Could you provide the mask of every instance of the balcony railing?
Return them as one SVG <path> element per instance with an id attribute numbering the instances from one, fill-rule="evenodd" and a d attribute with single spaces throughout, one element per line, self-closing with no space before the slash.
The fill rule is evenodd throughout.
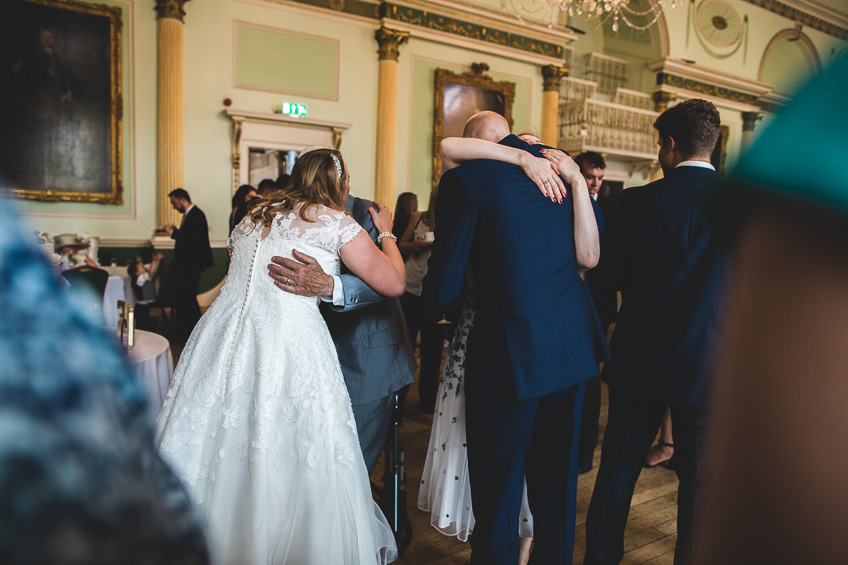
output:
<path id="1" fill-rule="evenodd" d="M 659 113 L 649 110 L 630 107 L 594 99 L 562 101 L 559 110 L 559 146 L 571 152 L 590 150 L 615 154 L 626 158 L 650 160 L 656 160 L 656 133 L 652 125 Z"/>

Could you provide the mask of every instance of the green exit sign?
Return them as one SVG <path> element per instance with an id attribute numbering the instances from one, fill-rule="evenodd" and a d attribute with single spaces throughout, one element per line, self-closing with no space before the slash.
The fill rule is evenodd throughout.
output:
<path id="1" fill-rule="evenodd" d="M 290 116 L 295 117 L 301 118 L 306 117 L 307 113 L 307 105 L 303 104 L 284 102 L 282 106 L 282 113 Z"/>

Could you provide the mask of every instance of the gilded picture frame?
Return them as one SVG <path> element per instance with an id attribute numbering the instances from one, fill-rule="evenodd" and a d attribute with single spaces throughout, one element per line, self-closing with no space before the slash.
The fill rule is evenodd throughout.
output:
<path id="1" fill-rule="evenodd" d="M 16 198 L 45 201 L 91 202 L 109 204 L 123 204 L 122 73 L 122 8 L 71 0 L 5 0 L 0 25 L 0 117 L 4 126 L 0 133 L 0 191 Z"/>
<path id="2" fill-rule="evenodd" d="M 485 63 L 474 63 L 470 72 L 459 74 L 446 69 L 435 69 L 435 89 L 432 184 L 434 188 L 438 185 L 443 167 L 440 152 L 440 143 L 445 137 L 462 136 L 463 127 L 468 118 L 479 111 L 488 110 L 495 111 L 505 117 L 511 129 L 513 125 L 512 108 L 515 97 L 515 83 L 508 81 L 496 81 L 484 73 L 490 69 Z"/>

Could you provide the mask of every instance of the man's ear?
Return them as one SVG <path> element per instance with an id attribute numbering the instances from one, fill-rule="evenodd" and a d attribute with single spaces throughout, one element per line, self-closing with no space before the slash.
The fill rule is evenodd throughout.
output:
<path id="1" fill-rule="evenodd" d="M 677 144 L 672 136 L 668 136 L 662 139 L 663 149 L 670 151 L 668 152 L 673 152 L 676 150 Z"/>

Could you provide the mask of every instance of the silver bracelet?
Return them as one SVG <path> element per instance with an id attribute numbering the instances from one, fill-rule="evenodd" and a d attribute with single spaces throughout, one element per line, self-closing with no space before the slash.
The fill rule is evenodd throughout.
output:
<path id="1" fill-rule="evenodd" d="M 385 237 L 389 237 L 395 241 L 396 244 L 397 240 L 397 237 L 393 234 L 389 232 L 382 232 L 384 233 L 380 233 L 377 237 L 377 241 L 378 245 L 382 245 L 382 239 Z"/>

